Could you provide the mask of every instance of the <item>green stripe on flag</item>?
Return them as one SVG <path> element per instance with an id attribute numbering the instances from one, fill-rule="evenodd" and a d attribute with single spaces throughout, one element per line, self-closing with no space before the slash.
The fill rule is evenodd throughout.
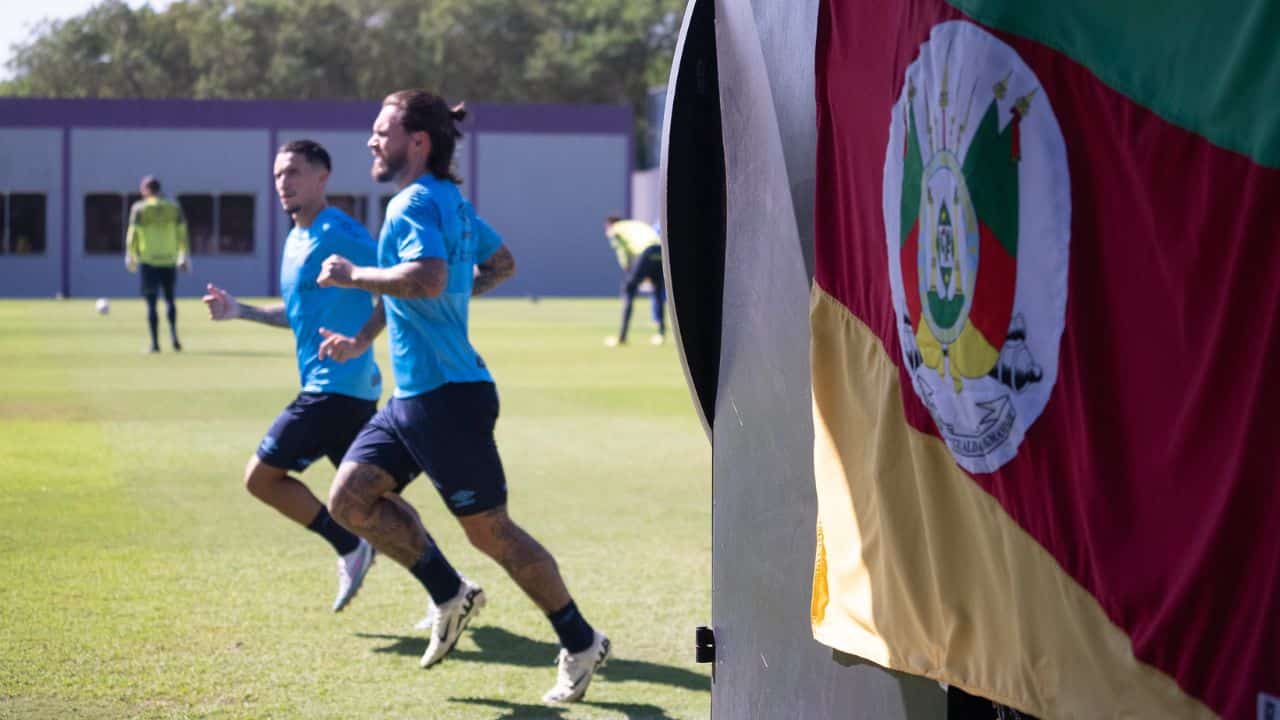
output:
<path id="1" fill-rule="evenodd" d="M 1027 2 L 1023 0 L 946 0 L 950 4 L 980 23 L 1045 44 L 1083 65 L 1107 85 L 1171 123 L 1202 136 L 1215 145 L 1244 154 L 1258 164 L 1280 169 L 1280 1 L 1263 0 L 1076 0 L 1072 2 Z"/>
<path id="2" fill-rule="evenodd" d="M 979 221 L 990 227 L 997 241 L 1011 257 L 1016 257 L 1018 244 L 1018 213 L 1019 191 L 1018 161 L 1012 155 L 1014 123 L 1009 121 L 1002 133 L 999 128 L 998 105 L 993 102 L 988 108 L 975 132 L 965 159 L 963 170 L 967 184 L 971 188 L 974 208 Z"/>
<path id="3" fill-rule="evenodd" d="M 900 246 L 904 244 L 918 219 L 923 169 L 922 153 L 918 140 L 912 105 L 908 101 L 904 111 L 907 115 L 906 134 L 906 155 L 903 165 L 903 184 L 901 196 Z"/>

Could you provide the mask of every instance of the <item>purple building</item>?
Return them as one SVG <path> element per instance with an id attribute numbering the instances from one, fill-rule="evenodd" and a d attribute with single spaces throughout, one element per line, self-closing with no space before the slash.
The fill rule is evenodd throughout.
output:
<path id="1" fill-rule="evenodd" d="M 127 214 L 143 174 L 159 176 L 165 192 L 183 206 L 188 222 L 195 272 L 178 280 L 181 294 L 197 296 L 208 278 L 240 295 L 277 294 L 278 255 L 290 223 L 276 201 L 271 174 L 275 147 L 303 136 L 321 142 L 333 156 L 329 201 L 359 219 L 376 236 L 392 188 L 369 179 L 370 154 L 365 145 L 378 105 L 369 102 L 0 99 L 0 297 L 127 296 L 137 294 L 137 278 L 125 272 L 122 261 Z M 521 270 L 500 292 L 513 295 L 611 296 L 617 289 L 617 266 L 599 228 L 605 214 L 629 212 L 632 122 L 628 108 L 617 106 L 525 106 L 473 104 L 456 157 L 465 194 L 501 233 L 517 258 Z"/>

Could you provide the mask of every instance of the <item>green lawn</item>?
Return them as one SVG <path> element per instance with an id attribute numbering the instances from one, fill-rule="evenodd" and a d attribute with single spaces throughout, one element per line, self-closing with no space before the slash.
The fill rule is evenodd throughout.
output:
<path id="1" fill-rule="evenodd" d="M 556 646 L 547 621 L 495 564 L 471 549 L 429 483 L 420 478 L 404 492 L 460 571 L 484 584 L 490 603 L 448 660 L 431 671 L 417 667 L 427 639 L 411 625 L 424 614 L 426 595 L 403 568 L 381 557 L 354 603 L 338 616 L 329 612 L 335 582 L 333 553 L 323 541 L 251 498 L 242 488 L 241 470 L 272 419 L 297 391 L 290 333 L 241 321 L 213 324 L 195 300 L 179 304 L 184 352 L 144 356 L 145 322 L 140 301 L 116 301 L 107 317 L 94 314 L 91 301 L 0 301 L 0 718 L 696 718 L 709 716 L 709 674 L 693 662 L 693 628 L 710 616 L 710 480 L 708 443 L 694 415 L 674 348 L 648 346 L 647 306 L 636 308 L 636 346 L 610 350 L 600 342 L 616 323 L 617 300 L 481 300 L 473 304 L 473 338 L 497 378 L 503 405 L 497 435 L 509 478 L 511 514 L 554 553 L 582 611 L 614 641 L 615 654 L 580 706 L 544 708 L 538 700 L 554 679 Z M 328 463 L 317 463 L 302 478 L 323 498 L 333 474 Z M 389 378 L 385 339 L 379 339 L 378 360 Z"/>

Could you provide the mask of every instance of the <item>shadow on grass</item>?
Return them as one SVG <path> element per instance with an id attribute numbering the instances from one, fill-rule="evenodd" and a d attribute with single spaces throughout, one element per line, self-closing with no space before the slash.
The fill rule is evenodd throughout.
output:
<path id="1" fill-rule="evenodd" d="M 495 720 L 532 720 L 537 719 L 560 720 L 569 708 L 540 705 L 515 703 L 484 698 L 466 697 L 464 698 L 450 698 L 451 702 L 487 707 L 503 712 L 505 714 L 495 716 Z M 661 708 L 653 705 L 643 704 L 596 702 L 585 700 L 575 705 L 591 707 L 615 713 L 630 720 L 675 720 Z"/>
<path id="2" fill-rule="evenodd" d="M 479 626 L 470 628 L 467 635 L 479 646 L 479 650 L 454 649 L 448 660 L 506 664 L 529 667 L 553 666 L 560 647 L 553 643 L 533 640 L 494 626 Z M 611 682 L 634 681 L 667 685 L 691 690 L 709 692 L 711 680 L 707 676 L 679 667 L 649 662 L 623 659 L 615 656 L 598 672 L 599 676 Z M 391 641 L 388 645 L 374 648 L 374 652 L 419 657 L 426 651 L 427 642 L 426 637 L 380 634 L 356 633 L 357 637 Z"/>

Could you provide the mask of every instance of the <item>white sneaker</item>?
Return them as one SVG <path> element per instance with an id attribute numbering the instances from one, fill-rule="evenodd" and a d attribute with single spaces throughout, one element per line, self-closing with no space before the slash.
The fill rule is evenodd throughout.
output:
<path id="1" fill-rule="evenodd" d="M 619 347 L 627 344 L 617 336 L 609 336 L 604 339 L 604 345 L 607 347 Z"/>
<path id="2" fill-rule="evenodd" d="M 333 612 L 339 612 L 354 598 L 361 586 L 365 576 L 374 562 L 376 553 L 371 545 L 365 539 L 360 539 L 357 548 L 351 552 L 338 558 L 337 563 L 338 591 L 332 607 Z"/>
<path id="3" fill-rule="evenodd" d="M 656 333 L 651 336 L 650 340 L 650 344 L 657 346 L 662 346 L 665 342 L 665 336 L 662 334 L 656 334 Z"/>
<path id="4" fill-rule="evenodd" d="M 562 647 L 557 658 L 558 670 L 556 684 L 543 697 L 543 703 L 567 703 L 579 701 L 583 698 L 595 672 L 605 665 L 611 653 L 611 643 L 605 635 L 596 630 L 592 646 L 578 653 L 570 653 Z"/>
<path id="5" fill-rule="evenodd" d="M 486 604 L 486 599 L 483 589 L 478 585 L 464 578 L 458 593 L 454 598 L 437 606 L 428 647 L 419 664 L 424 668 L 430 667 L 444 658 L 455 646 L 462 632 L 470 622 Z"/>

